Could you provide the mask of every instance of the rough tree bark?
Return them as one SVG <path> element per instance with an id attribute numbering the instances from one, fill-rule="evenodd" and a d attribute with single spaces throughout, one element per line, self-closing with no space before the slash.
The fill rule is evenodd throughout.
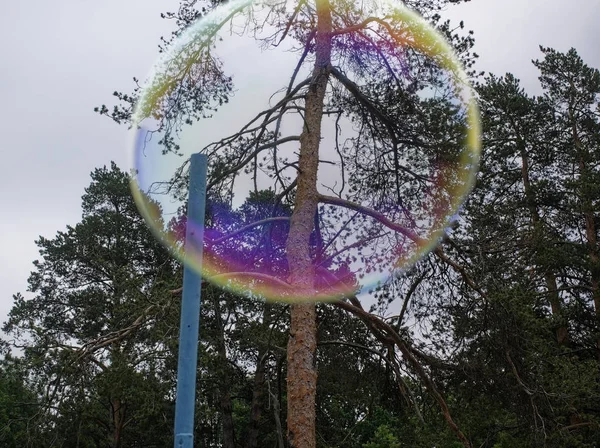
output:
<path id="1" fill-rule="evenodd" d="M 112 439 L 112 444 L 113 448 L 122 448 L 122 435 L 125 424 L 126 407 L 119 398 L 114 398 L 110 400 L 111 408 L 111 418 L 113 429 Z"/>
<path id="2" fill-rule="evenodd" d="M 590 261 L 591 281 L 591 290 L 597 319 L 600 324 L 600 250 L 598 245 L 596 225 L 594 211 L 592 203 L 587 194 L 583 193 L 582 211 L 585 222 L 585 232 L 588 248 L 588 252 Z M 589 169 L 586 163 L 586 152 L 580 138 L 572 107 L 570 105 L 569 112 L 569 118 L 572 124 L 572 136 L 578 156 L 579 173 L 580 177 L 587 177 Z M 600 362 L 600 336 L 596 341 L 598 359 Z"/>
<path id="3" fill-rule="evenodd" d="M 317 26 L 315 50 L 316 58 L 308 91 L 306 95 L 304 125 L 300 140 L 299 169 L 294 211 L 291 218 L 289 236 L 285 246 L 289 268 L 289 281 L 299 295 L 310 294 L 314 285 L 314 267 L 310 257 L 309 246 L 309 239 L 314 227 L 314 217 L 318 206 L 317 175 L 324 99 L 331 70 L 331 34 L 332 24 L 329 0 L 316 0 Z M 317 372 L 316 367 L 316 310 L 315 303 L 296 303 L 291 306 L 291 323 L 287 357 L 288 368 L 287 389 L 288 413 L 287 417 L 288 441 L 290 448 L 316 448 L 315 423 L 315 407 Z"/>

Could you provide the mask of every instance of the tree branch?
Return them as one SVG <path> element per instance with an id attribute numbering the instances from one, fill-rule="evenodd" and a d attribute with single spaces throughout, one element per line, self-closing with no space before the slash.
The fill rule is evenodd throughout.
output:
<path id="1" fill-rule="evenodd" d="M 444 399 L 438 390 L 435 384 L 413 354 L 411 349 L 407 346 L 405 342 L 391 326 L 378 317 L 370 313 L 366 312 L 363 308 L 344 301 L 338 301 L 335 305 L 357 316 L 367 323 L 373 325 L 390 338 L 396 345 L 402 353 L 403 356 L 408 362 L 423 382 L 433 397 L 438 403 L 446 422 L 466 448 L 472 448 L 472 445 L 456 424 L 451 416 L 450 411 Z M 359 301 L 354 296 L 353 301 Z"/>
<path id="2" fill-rule="evenodd" d="M 256 227 L 266 224 L 274 222 L 288 222 L 290 218 L 288 217 L 271 217 L 251 223 L 231 233 L 209 241 L 212 244 L 218 244 L 222 242 Z"/>
<path id="3" fill-rule="evenodd" d="M 455 271 L 459 273 L 467 285 L 472 289 L 478 293 L 481 297 L 487 301 L 488 299 L 487 295 L 482 289 L 468 274 L 466 270 L 463 266 L 451 259 L 446 255 L 441 247 L 439 247 L 434 250 L 435 255 L 439 258 L 444 262 L 452 267 Z"/>
<path id="4" fill-rule="evenodd" d="M 411 230 L 404 227 L 390 220 L 382 214 L 372 209 L 353 202 L 351 201 L 331 196 L 319 194 L 319 202 L 340 206 L 350 209 L 371 217 L 387 227 L 406 236 L 414 242 L 418 244 L 422 244 L 425 242 L 418 235 Z"/>
<path id="5" fill-rule="evenodd" d="M 394 147 L 395 153 L 399 143 L 418 146 L 424 148 L 429 148 L 431 146 L 422 141 L 411 139 L 405 139 L 399 138 L 396 132 L 396 124 L 385 114 L 365 95 L 361 91 L 358 85 L 357 85 L 336 68 L 332 66 L 331 73 L 358 101 L 372 116 L 382 123 L 387 130 Z M 406 167 L 397 163 L 395 167 L 399 170 L 406 172 L 421 182 L 427 182 L 427 178 L 418 174 Z"/>
<path id="6" fill-rule="evenodd" d="M 398 328 L 400 328 L 409 303 L 411 297 L 425 277 L 428 271 L 424 271 L 412 284 L 409 289 L 406 295 L 403 303 L 402 308 L 398 317 Z"/>
<path id="7" fill-rule="evenodd" d="M 220 175 L 217 179 L 212 180 L 207 187 L 207 190 L 209 190 L 222 180 L 228 176 L 237 172 L 254 159 L 254 157 L 264 150 L 268 149 L 281 144 L 292 141 L 299 141 L 301 136 L 290 136 L 262 145 L 258 147 L 249 155 L 246 158 L 236 165 L 222 173 Z"/>
<path id="8" fill-rule="evenodd" d="M 421 423 L 425 424 L 424 420 L 416 402 L 416 401 L 410 392 L 410 390 L 402 378 L 398 365 L 382 353 L 369 347 L 356 343 L 337 340 L 333 340 L 331 341 L 326 341 L 318 342 L 318 346 L 329 345 L 341 345 L 355 348 L 367 351 L 377 356 L 392 368 L 397 379 L 400 392 L 408 405 L 413 407 Z"/>

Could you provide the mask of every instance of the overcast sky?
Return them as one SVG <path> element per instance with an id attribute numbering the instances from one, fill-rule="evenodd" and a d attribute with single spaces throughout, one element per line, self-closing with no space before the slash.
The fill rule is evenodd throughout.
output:
<path id="1" fill-rule="evenodd" d="M 51 238 L 68 224 L 75 225 L 81 218 L 80 200 L 92 170 L 115 161 L 122 167 L 127 167 L 127 129 L 93 112 L 93 108 L 103 103 L 111 106 L 113 90 L 131 92 L 133 76 L 144 78 L 157 56 L 158 38 L 171 32 L 173 24 L 160 18 L 160 12 L 177 10 L 178 0 L 64 0 L 23 2 L 16 0 L 3 0 L 0 12 L 0 96 L 2 103 L 0 110 L 0 184 L 2 219 L 0 223 L 0 322 L 4 321 L 15 292 L 25 292 L 32 261 L 39 256 L 34 241 L 40 235 Z M 537 71 L 530 61 L 540 57 L 539 44 L 565 51 L 574 46 L 589 65 L 600 68 L 599 31 L 600 0 L 473 0 L 466 4 L 448 8 L 445 15 L 455 21 L 464 20 L 466 28 L 475 30 L 476 52 L 481 55 L 477 68 L 499 74 L 511 72 L 521 79 L 523 85 L 530 93 L 538 94 Z"/>

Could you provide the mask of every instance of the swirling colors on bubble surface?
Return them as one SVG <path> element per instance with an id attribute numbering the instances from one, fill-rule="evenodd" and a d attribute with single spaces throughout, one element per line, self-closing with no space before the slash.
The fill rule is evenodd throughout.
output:
<path id="1" fill-rule="evenodd" d="M 132 190 L 140 212 L 153 231 L 178 259 L 190 265 L 210 282 L 240 294 L 285 301 L 334 300 L 370 290 L 409 269 L 437 246 L 472 188 L 480 157 L 480 127 L 477 105 L 461 62 L 442 34 L 415 12 L 393 2 L 370 2 L 368 7 L 343 5 L 355 15 L 356 23 L 365 24 L 361 36 L 339 33 L 332 48 L 332 64 L 336 72 L 326 107 L 341 109 L 324 128 L 319 171 L 320 194 L 319 211 L 310 247 L 314 269 L 313 290 L 299 294 L 289 285 L 285 246 L 291 217 L 298 144 L 296 136 L 302 129 L 302 96 L 306 89 L 311 60 L 310 47 L 265 45 L 270 27 L 255 28 L 248 25 L 269 16 L 274 4 L 290 7 L 279 11 L 283 18 L 301 17 L 294 2 L 231 1 L 214 9 L 181 33 L 159 59 L 140 92 L 132 120 Z M 381 125 L 407 129 L 400 151 L 397 140 L 383 137 L 359 131 L 352 119 L 363 113 L 364 105 L 344 102 L 353 89 L 370 99 L 383 89 L 395 122 Z M 206 223 L 185 222 L 186 159 L 197 150 L 209 156 L 208 211 Z M 182 244 L 186 226 L 204 226 L 203 257 Z M 204 112 L 182 118 L 173 112 L 185 91 L 196 95 L 188 105 Z M 391 74 L 400 87 L 376 86 L 370 91 L 365 79 L 379 72 Z M 237 104 L 225 85 L 248 91 L 271 90 L 267 104 L 238 93 Z M 424 60 L 435 70 L 435 86 L 419 86 L 415 80 Z M 228 118 L 247 111 L 242 128 L 215 125 L 219 113 Z M 396 169 L 375 175 L 366 168 L 377 163 Z M 229 186 L 231 166 L 242 171 L 237 186 Z M 299 18 L 297 44 L 311 35 Z M 407 101 L 418 102 L 414 115 L 404 114 Z M 290 70 L 267 70 L 274 62 Z M 264 120 L 263 110 L 272 110 L 272 121 Z M 162 152 L 148 142 L 162 140 Z M 231 60 L 238 73 L 226 71 Z M 263 153 L 272 158 L 259 166 Z M 252 169 L 259 180 L 252 186 Z M 240 59 L 245 59 L 244 70 L 239 70 Z M 305 53 L 302 66 L 297 59 Z"/>

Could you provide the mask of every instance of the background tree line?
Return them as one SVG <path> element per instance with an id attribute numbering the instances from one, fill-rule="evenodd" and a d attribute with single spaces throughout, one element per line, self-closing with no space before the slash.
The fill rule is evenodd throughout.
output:
<path id="1" fill-rule="evenodd" d="M 483 120 L 483 157 L 476 187 L 455 226 L 439 247 L 405 276 L 374 292 L 378 304 L 367 311 L 356 298 L 335 304 L 321 304 L 316 307 L 317 348 L 316 445 L 370 448 L 479 446 L 488 447 L 596 447 L 600 442 L 600 247 L 598 241 L 600 218 L 600 74 L 571 50 L 565 53 L 542 47 L 543 59 L 535 62 L 544 94 L 536 98 L 525 93 L 513 75 L 481 78 L 476 87 Z M 82 200 L 83 221 L 50 239 L 39 238 L 40 256 L 29 279 L 30 300 L 18 294 L 3 330 L 6 341 L 0 375 L 0 440 L 3 446 L 132 447 L 169 446 L 172 440 L 181 268 L 149 233 L 131 198 L 127 174 L 114 165 L 95 170 Z M 206 284 L 203 294 L 197 404 L 197 444 L 204 447 L 286 447 L 286 373 L 290 306 L 233 296 Z M 272 202 L 272 192 L 264 191 L 253 194 L 239 210 L 208 209 L 207 219 L 216 219 L 220 213 L 236 213 L 241 223 L 255 221 L 263 204 Z M 177 20 L 190 20 L 192 12 L 183 5 Z M 380 95 L 383 89 L 374 82 L 369 86 Z M 388 308 L 402 310 L 391 317 Z M 377 184 L 387 194 L 389 185 Z"/>

